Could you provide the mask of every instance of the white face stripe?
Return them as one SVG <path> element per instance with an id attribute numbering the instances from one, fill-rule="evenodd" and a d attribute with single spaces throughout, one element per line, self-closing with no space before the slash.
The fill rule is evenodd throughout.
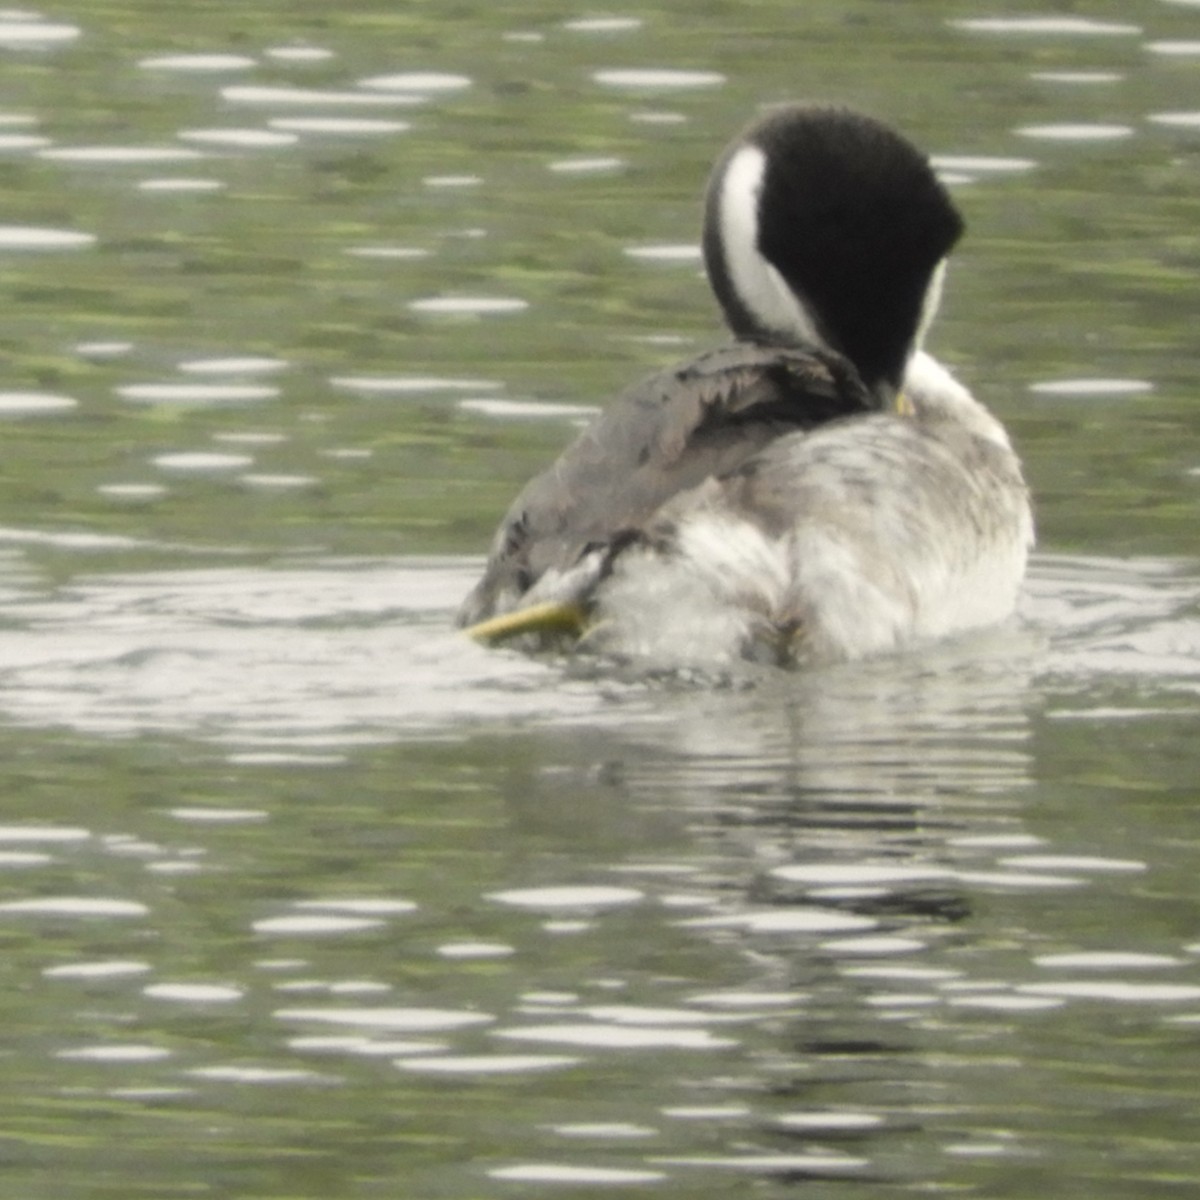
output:
<path id="1" fill-rule="evenodd" d="M 768 262 L 758 249 L 759 217 L 759 199 L 763 185 L 767 162 L 765 153 L 756 145 L 746 145 L 735 151 L 726 165 L 720 185 L 718 213 L 721 249 L 730 283 L 738 299 L 759 325 L 765 329 L 827 348 L 808 309 L 791 290 L 776 268 Z"/>
<path id="2" fill-rule="evenodd" d="M 918 324 L 913 344 L 913 352 L 919 351 L 925 336 L 935 317 L 940 304 L 947 267 L 947 259 L 942 259 L 932 273 L 922 302 Z"/>

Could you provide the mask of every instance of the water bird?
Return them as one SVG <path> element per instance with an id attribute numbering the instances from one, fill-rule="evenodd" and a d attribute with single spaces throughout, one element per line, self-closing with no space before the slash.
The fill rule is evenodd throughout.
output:
<path id="1" fill-rule="evenodd" d="M 791 103 L 768 110 L 732 141 L 713 167 L 704 202 L 703 251 L 707 276 L 735 341 L 644 379 L 620 396 L 544 471 L 522 488 L 497 530 L 484 573 L 457 613 L 459 626 L 485 643 L 522 635 L 536 643 L 572 642 L 620 657 L 680 664 L 726 664 L 741 658 L 792 666 L 858 659 L 997 623 L 1013 612 L 1034 533 L 1030 501 L 1018 458 L 1001 423 L 921 345 L 939 304 L 948 254 L 963 233 L 965 223 L 926 157 L 890 125 L 847 108 Z"/>

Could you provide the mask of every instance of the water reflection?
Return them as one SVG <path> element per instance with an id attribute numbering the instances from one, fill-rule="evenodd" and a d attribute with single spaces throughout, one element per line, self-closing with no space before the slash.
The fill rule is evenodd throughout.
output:
<path id="1" fill-rule="evenodd" d="M 671 754 L 669 771 L 639 785 L 671 788 L 685 809 L 724 804 L 758 813 L 764 804 L 805 802 L 816 824 L 894 821 L 903 829 L 931 779 L 976 793 L 1010 791 L 1028 778 L 1028 709 L 1047 678 L 1072 687 L 1058 696 L 1056 716 L 1085 717 L 1098 676 L 1139 674 L 1200 691 L 1200 645 L 1195 614 L 1200 584 L 1171 563 L 1049 558 L 1036 561 L 1022 623 L 907 657 L 806 675 L 750 669 L 717 688 L 665 685 L 584 662 L 562 664 L 480 649 L 448 630 L 448 615 L 475 573 L 473 562 L 316 562 L 268 571 L 234 567 L 102 576 L 63 587 L 47 598 L 24 590 L 22 565 L 1 610 L 9 626 L 0 644 L 5 671 L 0 707 L 21 723 L 52 719 L 81 729 L 174 731 L 241 741 L 355 743 L 460 721 L 538 712 L 551 719 L 616 717 L 626 723 L 626 737 Z M 315 476 L 256 471 L 253 447 L 283 442 L 280 433 L 223 435 L 221 440 L 248 448 L 175 451 L 154 456 L 154 466 L 175 477 L 235 475 L 250 488 L 313 487 Z M 6 540 L 55 545 L 129 546 L 125 541 L 8 530 Z M 483 381 L 400 379 L 376 382 L 383 390 L 475 390 Z M 109 491 L 137 499 L 161 494 L 161 484 L 109 484 Z M 239 400 L 250 385 L 194 385 L 178 388 L 237 392 Z M 376 670 L 379 662 L 394 663 L 404 679 Z M 548 417 L 579 415 L 549 406 Z"/>
<path id="2" fill-rule="evenodd" d="M 0 14 L 0 48 L 23 49 L 34 49 L 47 48 L 72 42 L 81 35 L 81 30 L 78 26 L 47 21 L 36 14 L 7 11 Z"/>
<path id="3" fill-rule="evenodd" d="M 97 239 L 94 234 L 76 231 L 22 226 L 0 226 L 0 250 L 13 251 L 32 251 L 76 249 L 94 245 Z"/>
<path id="4" fill-rule="evenodd" d="M 1041 16 L 973 15 L 946 27 L 943 4 L 779 6 L 755 16 L 704 8 L 666 29 L 654 12 L 609 15 L 406 12 L 368 1 L 353 17 L 330 7 L 318 31 L 279 4 L 137 10 L 140 46 L 125 45 L 104 4 L 83 22 L 0 14 L 10 90 L 0 132 L 13 205 L 3 230 L 11 351 L 1 404 L 10 444 L 0 539 L 0 786 L 6 998 L 6 1178 L 22 1194 L 196 1190 L 330 1196 L 390 1190 L 453 1197 L 574 1189 L 791 1195 L 802 1178 L 851 1199 L 893 1189 L 1122 1197 L 1195 1177 L 1195 1070 L 1180 1049 L 1200 1021 L 1200 948 L 1194 926 L 1194 737 L 1200 678 L 1200 584 L 1189 562 L 1111 557 L 1120 548 L 1194 552 L 1191 429 L 1187 68 L 1196 51 L 1184 3 Z M 961 190 L 972 227 L 943 341 L 1012 419 L 1042 498 L 1047 543 L 1093 552 L 1037 559 L 1019 624 L 917 656 L 802 677 L 765 673 L 691 682 L 478 650 L 447 630 L 499 506 L 593 404 L 713 330 L 697 276 L 695 193 L 712 151 L 757 103 L 796 95 L 800 89 L 903 115 Z M 1096 142 L 1015 137 L 1012 130 L 1111 125 L 1122 133 Z"/>

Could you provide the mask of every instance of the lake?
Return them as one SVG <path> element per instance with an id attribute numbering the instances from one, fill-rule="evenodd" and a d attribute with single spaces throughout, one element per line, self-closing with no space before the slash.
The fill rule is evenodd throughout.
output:
<path id="1" fill-rule="evenodd" d="M 55 9 L 0 12 L 0 292 L 5 306 L 0 377 L 0 949 L 0 1193 L 24 1199 L 215 1197 L 805 1196 L 1168 1197 L 1200 1186 L 1200 906 L 1195 879 L 1200 830 L 1200 490 L 1195 317 L 1200 251 L 1200 5 L 1194 0 L 1033 1 L 1015 10 L 949 0 L 628 5 L 245 1 L 66 0 Z M 698 253 L 699 199 L 712 158 L 761 103 L 817 98 L 852 104 L 893 121 L 932 155 L 969 223 L 929 345 L 1004 419 L 1022 453 L 1037 503 L 1040 542 L 1016 621 L 912 655 L 799 674 L 757 668 L 719 680 L 668 679 L 471 645 L 451 621 L 513 492 L 621 387 L 722 337 Z"/>

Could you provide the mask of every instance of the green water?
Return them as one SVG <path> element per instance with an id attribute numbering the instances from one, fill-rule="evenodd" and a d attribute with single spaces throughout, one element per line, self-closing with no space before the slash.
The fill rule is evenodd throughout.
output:
<path id="1" fill-rule="evenodd" d="M 1200 608 L 1194 311 L 1200 208 L 1200 8 L 1154 0 L 1024 8 L 1059 25 L 970 26 L 998 12 L 944 0 L 674 5 L 595 12 L 557 3 L 97 3 L 0 18 L 0 434 L 0 1064 L 0 1197 L 491 1197 L 536 1195 L 1113 1197 L 1185 1196 L 1195 1190 L 1200 943 L 1195 877 Z M 1041 549 L 1013 626 L 912 658 L 715 690 L 660 686 L 466 646 L 448 626 L 511 493 L 622 385 L 721 336 L 695 251 L 700 189 L 714 154 L 760 103 L 805 96 L 849 102 L 897 121 L 947 172 L 969 224 L 931 345 L 1013 430 L 1037 499 Z M 675 72 L 631 85 L 605 81 L 618 68 Z M 380 89 L 361 81 L 413 72 L 436 76 Z"/>

